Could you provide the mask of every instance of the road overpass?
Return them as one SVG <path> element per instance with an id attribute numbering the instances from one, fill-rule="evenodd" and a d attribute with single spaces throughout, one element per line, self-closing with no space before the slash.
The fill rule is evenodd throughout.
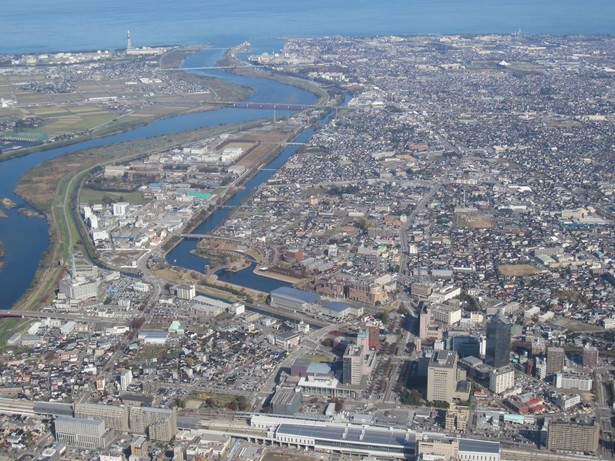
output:
<path id="1" fill-rule="evenodd" d="M 114 317 L 110 318 L 86 315 L 79 313 L 62 313 L 38 311 L 29 311 L 8 310 L 0 312 L 0 317 L 14 317 L 23 318 L 44 319 L 48 318 L 61 320 L 93 323 L 100 323 L 127 324 L 131 322 L 132 318 L 116 318 Z"/>

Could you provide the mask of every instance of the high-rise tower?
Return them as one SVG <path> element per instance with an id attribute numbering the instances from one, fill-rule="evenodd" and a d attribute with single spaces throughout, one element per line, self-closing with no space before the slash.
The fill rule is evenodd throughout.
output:
<path id="1" fill-rule="evenodd" d="M 129 50 L 132 48 L 131 39 L 131 34 L 129 29 L 127 32 L 127 44 L 126 49 Z"/>
<path id="2" fill-rule="evenodd" d="M 511 337 L 511 322 L 500 312 L 491 318 L 487 325 L 486 340 L 486 358 L 485 363 L 495 368 L 499 368 L 507 365 L 510 361 Z"/>

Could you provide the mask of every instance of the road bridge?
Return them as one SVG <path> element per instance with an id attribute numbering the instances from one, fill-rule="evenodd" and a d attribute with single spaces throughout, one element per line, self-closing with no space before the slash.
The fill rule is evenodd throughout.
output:
<path id="1" fill-rule="evenodd" d="M 233 65 L 231 66 L 209 66 L 187 67 L 183 67 L 165 68 L 160 70 L 167 71 L 185 71 L 206 70 L 226 70 L 230 69 L 251 68 L 261 68 L 265 66 L 247 65 Z"/>
<path id="2" fill-rule="evenodd" d="M 206 104 L 224 106 L 235 108 L 255 109 L 278 110 L 305 110 L 309 109 L 322 108 L 322 106 L 290 103 L 268 102 L 253 102 L 231 101 L 210 101 Z"/>
<path id="3" fill-rule="evenodd" d="M 121 318 L 105 318 L 96 316 L 92 316 L 79 313 L 62 313 L 38 311 L 26 311 L 8 310 L 6 311 L 0 312 L 0 317 L 17 317 L 22 318 L 45 319 L 49 318 L 68 321 L 91 322 L 106 322 L 116 324 L 127 324 L 133 319 Z"/>

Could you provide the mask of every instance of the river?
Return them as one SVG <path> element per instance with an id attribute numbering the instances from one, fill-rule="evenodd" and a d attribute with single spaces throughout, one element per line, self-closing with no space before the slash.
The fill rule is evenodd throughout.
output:
<path id="1" fill-rule="evenodd" d="M 224 108 L 218 110 L 182 115 L 157 121 L 125 132 L 86 141 L 67 146 L 45 150 L 3 162 L 0 171 L 0 198 L 7 197 L 17 203 L 17 207 L 6 211 L 8 218 L 0 218 L 0 239 L 5 245 L 4 267 L 0 272 L 0 309 L 9 309 L 30 285 L 42 255 L 48 245 L 48 225 L 46 221 L 35 217 L 27 217 L 17 211 L 19 207 L 31 208 L 13 192 L 19 178 L 24 172 L 46 160 L 63 154 L 91 147 L 101 146 L 207 126 L 212 126 L 267 117 L 269 112 L 259 109 L 240 109 Z M 195 72 L 227 79 L 253 88 L 256 92 L 247 100 L 251 102 L 286 102 L 300 104 L 314 104 L 318 97 L 301 89 L 266 79 L 229 74 L 221 70 L 194 71 Z M 244 279 L 246 285 L 266 291 L 286 284 L 275 280 L 257 276 L 246 270 L 232 274 L 221 274 L 224 279 L 232 278 L 234 283 L 239 283 Z M 192 256 L 189 252 L 195 245 L 195 241 L 184 241 L 173 250 L 170 259 L 185 267 L 203 269 L 206 260 Z M 224 51 L 219 49 L 205 49 L 191 56 L 182 64 L 186 67 L 210 67 L 221 58 Z M 259 172 L 239 193 L 232 197 L 230 204 L 238 203 L 255 187 L 268 178 L 271 172 Z M 217 210 L 195 231 L 199 233 L 207 233 L 221 222 L 229 210 Z M 278 168 L 294 151 L 297 147 L 285 149 L 267 168 Z M 299 141 L 307 139 L 312 134 L 312 130 L 308 130 L 300 136 Z M 291 112 L 278 110 L 277 115 L 283 115 Z"/>

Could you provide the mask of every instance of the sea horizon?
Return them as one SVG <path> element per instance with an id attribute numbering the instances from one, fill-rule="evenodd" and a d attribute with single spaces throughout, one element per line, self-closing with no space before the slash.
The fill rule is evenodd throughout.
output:
<path id="1" fill-rule="evenodd" d="M 3 27 L 0 31 L 0 54 L 18 54 L 121 49 L 126 46 L 126 33 L 131 30 L 133 46 L 190 45 L 204 45 L 226 47 L 248 40 L 265 49 L 280 44 L 279 37 L 336 35 L 363 36 L 440 34 L 508 34 L 517 32 L 535 35 L 610 35 L 615 33 L 615 3 L 610 0 L 588 0 L 582 3 L 571 0 L 516 0 L 503 4 L 487 0 L 430 0 L 391 0 L 381 3 L 363 0 L 341 0 L 334 3 L 323 0 L 315 0 L 308 5 L 277 0 L 266 0 L 257 4 L 243 0 L 236 0 L 222 5 L 194 0 L 177 0 L 172 11 L 160 0 L 136 0 L 129 3 L 113 0 L 93 4 L 76 0 L 61 0 L 51 3 L 46 0 L 32 0 L 25 2 L 5 0 L 3 7 Z"/>

